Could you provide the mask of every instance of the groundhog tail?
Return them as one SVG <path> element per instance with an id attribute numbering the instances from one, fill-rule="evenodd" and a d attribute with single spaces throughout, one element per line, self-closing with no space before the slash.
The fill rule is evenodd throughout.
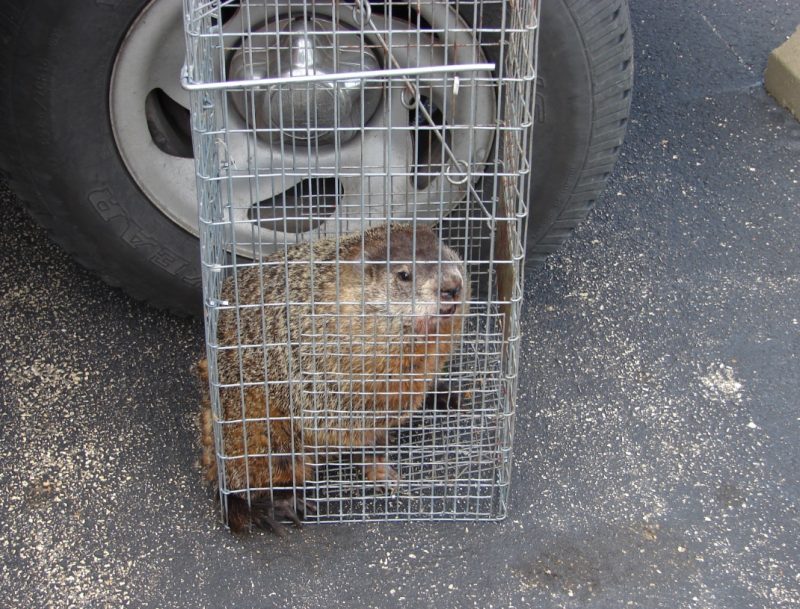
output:
<path id="1" fill-rule="evenodd" d="M 203 386 L 203 388 L 207 390 L 208 382 L 209 378 L 208 373 L 208 363 L 207 359 L 202 359 L 195 364 L 195 370 Z"/>

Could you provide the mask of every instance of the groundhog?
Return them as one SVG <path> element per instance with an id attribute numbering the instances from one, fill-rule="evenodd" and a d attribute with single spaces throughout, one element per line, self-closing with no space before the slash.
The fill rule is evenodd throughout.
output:
<path id="1" fill-rule="evenodd" d="M 311 464 L 314 460 L 386 446 L 387 435 L 423 404 L 426 392 L 448 361 L 455 344 L 461 340 L 463 321 L 468 309 L 469 289 L 465 266 L 457 254 L 438 239 L 431 227 L 396 224 L 372 227 L 366 231 L 292 246 L 236 273 L 223 286 L 222 300 L 236 306 L 219 311 L 217 363 L 221 407 L 224 473 L 218 471 L 214 445 L 212 412 L 207 398 L 201 416 L 202 462 L 207 479 L 216 484 L 220 473 L 224 476 L 228 526 L 235 532 L 252 526 L 282 533 L 280 521 L 289 520 L 299 525 L 305 512 L 314 508 L 301 500 L 304 481 L 313 479 Z M 362 463 L 364 479 L 387 491 L 397 484 L 397 472 L 379 456 L 364 457 Z M 208 388 L 206 360 L 198 365 L 204 384 Z"/>

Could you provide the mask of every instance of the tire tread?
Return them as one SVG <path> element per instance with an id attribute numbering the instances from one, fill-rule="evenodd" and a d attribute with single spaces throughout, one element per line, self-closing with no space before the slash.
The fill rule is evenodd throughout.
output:
<path id="1" fill-rule="evenodd" d="M 567 2 L 582 33 L 592 76 L 592 90 L 594 114 L 588 152 L 572 193 L 567 203 L 543 236 L 536 243 L 527 243 L 527 259 L 535 265 L 540 264 L 563 243 L 586 218 L 594 206 L 595 201 L 604 188 L 618 157 L 627 126 L 633 81 L 633 49 L 628 4 L 622 0 L 577 0 Z M 609 21 L 615 25 L 608 28 Z"/>

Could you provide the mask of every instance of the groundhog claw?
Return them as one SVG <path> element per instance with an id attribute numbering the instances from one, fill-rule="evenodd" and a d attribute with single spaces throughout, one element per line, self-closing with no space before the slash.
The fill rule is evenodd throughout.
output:
<path id="1" fill-rule="evenodd" d="M 293 493 L 286 491 L 275 491 L 271 500 L 267 497 L 255 499 L 250 506 L 250 519 L 253 527 L 271 531 L 278 536 L 284 536 L 287 532 L 287 528 L 282 521 L 288 520 L 298 528 L 302 528 L 302 519 L 307 514 L 316 514 L 316 509 L 299 497 L 295 498 Z"/>

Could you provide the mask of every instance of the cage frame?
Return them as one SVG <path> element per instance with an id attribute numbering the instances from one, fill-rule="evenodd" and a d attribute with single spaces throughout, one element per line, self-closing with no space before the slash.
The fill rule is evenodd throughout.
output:
<path id="1" fill-rule="evenodd" d="M 463 379 L 481 372 L 495 384 L 481 393 L 478 401 L 456 409 L 456 429 L 490 433 L 488 467 L 480 439 L 467 449 L 479 451 L 479 467 L 491 469 L 491 480 L 482 479 L 474 470 L 466 481 L 456 476 L 457 492 L 437 491 L 434 479 L 401 478 L 409 490 L 419 491 L 409 499 L 399 492 L 379 494 L 340 462 L 346 447 L 330 447 L 339 464 L 317 449 L 313 459 L 314 479 L 290 489 L 296 496 L 322 507 L 339 506 L 339 512 L 323 508 L 305 516 L 311 522 L 414 520 L 501 520 L 508 512 L 518 373 L 524 259 L 531 171 L 530 152 L 535 100 L 539 3 L 493 2 L 478 0 L 461 3 L 478 7 L 500 5 L 502 10 L 498 61 L 468 61 L 464 63 L 403 67 L 384 60 L 392 68 L 229 80 L 225 75 L 232 47 L 222 26 L 224 9 L 256 5 L 286 7 L 293 3 L 279 0 L 184 0 L 187 60 L 181 75 L 182 86 L 190 92 L 192 133 L 196 170 L 210 406 L 214 419 L 214 442 L 222 520 L 227 523 L 227 496 L 246 496 L 248 503 L 261 488 L 231 488 L 226 478 L 225 461 L 241 455 L 227 455 L 222 428 L 235 421 L 225 418 L 219 392 L 237 387 L 243 392 L 248 382 L 226 383 L 219 376 L 219 360 L 244 345 L 219 343 L 220 315 L 237 315 L 249 307 L 265 307 L 265 303 L 242 303 L 223 296 L 225 290 L 245 269 L 261 269 L 270 258 L 259 239 L 245 245 L 238 239 L 235 225 L 247 223 L 235 215 L 234 180 L 255 182 L 255 191 L 265 175 L 258 164 L 242 173 L 231 153 L 231 92 L 240 91 L 246 97 L 274 87 L 298 87 L 359 81 L 363 96 L 366 83 L 380 81 L 387 91 L 396 86 L 414 91 L 418 101 L 429 78 L 442 78 L 441 88 L 457 98 L 460 89 L 482 79 L 497 92 L 491 153 L 478 172 L 468 163 L 463 183 L 467 212 L 454 219 L 441 211 L 435 219 L 443 241 L 454 241 L 472 284 L 469 312 L 463 315 L 473 332 L 461 335 L 457 365 L 451 364 L 442 375 L 449 387 L 445 392 L 433 381 L 428 395 L 462 396 L 475 391 L 464 388 Z M 403 213 L 374 216 L 361 194 L 361 231 L 393 221 L 429 225 L 430 215 L 419 214 L 413 200 Z M 434 418 L 433 434 L 442 431 L 444 413 L 426 413 L 421 423 L 397 429 L 411 437 L 431 430 L 423 420 Z M 240 131 L 251 130 L 254 141 L 265 133 L 280 138 L 285 129 L 246 124 Z M 372 15 L 367 0 L 354 0 L 351 10 L 367 25 Z M 438 446 L 434 440 L 408 459 L 454 450 L 452 445 Z M 337 207 L 332 238 L 338 240 L 353 232 L 339 225 L 351 226 L 351 216 L 341 223 Z M 442 169 L 448 154 L 447 130 L 462 128 L 441 124 Z M 417 101 L 415 112 L 436 132 L 431 111 Z M 414 451 L 414 441 L 394 445 L 395 455 Z M 433 466 L 451 466 L 455 453 L 433 460 Z M 298 383 L 298 378 L 267 379 L 266 362 L 264 383 Z M 295 2 L 305 15 L 319 3 Z M 462 176 L 442 175 L 455 188 Z M 491 423 L 465 422 L 491 414 Z M 449 168 L 460 168 L 458 157 L 451 155 Z M 488 176 L 490 191 L 475 186 Z M 388 182 L 396 177 L 389 168 L 382 177 Z M 261 345 L 265 360 L 274 345 Z M 298 244 L 283 242 L 284 255 Z M 387 56 L 392 58 L 391 35 L 388 31 Z M 292 303 L 287 291 L 286 310 L 304 303 Z M 259 215 L 249 223 L 261 230 Z M 287 216 L 284 208 L 284 223 L 304 216 Z M 515 15 L 519 22 L 513 28 L 506 25 Z M 251 258 L 242 253 L 242 246 L 250 247 Z M 308 259 L 312 271 L 321 261 Z M 387 33 L 371 24 L 376 36 Z M 430 487 L 430 498 L 419 493 Z M 461 384 L 453 390 L 454 375 Z M 344 474 L 337 480 L 337 465 Z M 470 359 L 473 368 L 462 369 Z M 305 445 L 296 451 L 305 455 Z M 314 172 L 306 167 L 309 180 Z"/>

